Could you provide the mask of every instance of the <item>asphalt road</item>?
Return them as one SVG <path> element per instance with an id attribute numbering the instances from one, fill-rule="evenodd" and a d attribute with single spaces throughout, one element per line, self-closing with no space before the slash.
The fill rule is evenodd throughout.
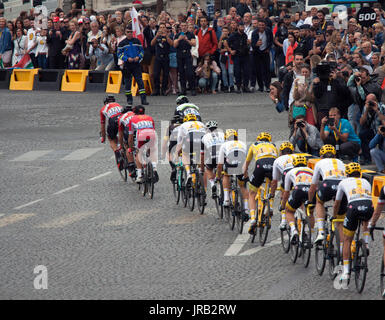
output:
<path id="1" fill-rule="evenodd" d="M 105 94 L 46 92 L 14 92 L 2 90 L 0 94 L 0 281 L 0 299 L 251 299 L 379 299 L 379 267 L 382 242 L 379 233 L 371 248 L 367 284 L 362 295 L 355 292 L 354 283 L 346 290 L 336 290 L 326 274 L 321 277 L 316 274 L 313 255 L 309 268 L 305 269 L 301 263 L 292 264 L 288 255 L 284 254 L 280 246 L 278 229 L 279 217 L 275 215 L 267 246 L 261 248 L 258 243 L 251 244 L 248 235 L 240 236 L 217 218 L 211 199 L 205 213 L 192 212 L 175 204 L 169 179 L 169 164 L 158 164 L 160 180 L 156 185 L 154 200 L 143 198 L 133 183 L 124 183 L 117 172 L 110 147 L 99 143 L 99 112 Z M 191 100 L 200 106 L 204 120 L 215 119 L 223 129 L 229 128 L 246 129 L 248 143 L 252 142 L 259 131 L 271 131 L 274 141 L 282 141 L 288 137 L 287 114 L 277 114 L 266 93 L 226 94 L 196 96 Z M 166 121 L 170 119 L 175 107 L 175 96 L 149 98 L 148 113 L 155 118 L 158 134 L 161 134 L 161 120 Z M 43 265 L 48 269 L 48 290 L 35 289 L 35 267 Z M 124 103 L 124 96 L 119 94 L 118 101 Z"/>

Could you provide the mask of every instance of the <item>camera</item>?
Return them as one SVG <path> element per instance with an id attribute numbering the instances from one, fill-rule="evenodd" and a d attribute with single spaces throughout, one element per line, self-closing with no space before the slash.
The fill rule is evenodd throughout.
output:
<path id="1" fill-rule="evenodd" d="M 355 82 L 360 82 L 361 81 L 361 77 L 355 77 Z"/>
<path id="2" fill-rule="evenodd" d="M 368 104 L 368 106 L 372 108 L 375 107 L 375 103 L 373 101 L 369 101 Z"/>
<path id="3" fill-rule="evenodd" d="M 327 121 L 327 124 L 329 127 L 334 126 L 335 122 L 335 118 L 333 118 L 329 117 Z"/>
<path id="4" fill-rule="evenodd" d="M 305 123 L 302 121 L 301 121 L 297 123 L 297 126 L 300 128 L 304 128 L 305 127 Z"/>
<path id="5" fill-rule="evenodd" d="M 385 133 L 385 127 L 384 126 L 380 126 L 380 131 L 383 133 Z"/>
<path id="6" fill-rule="evenodd" d="M 324 61 L 322 61 L 316 66 L 316 70 L 315 70 L 317 75 L 321 81 L 324 80 L 328 80 L 330 75 L 331 69 L 331 67 L 329 63 Z"/>

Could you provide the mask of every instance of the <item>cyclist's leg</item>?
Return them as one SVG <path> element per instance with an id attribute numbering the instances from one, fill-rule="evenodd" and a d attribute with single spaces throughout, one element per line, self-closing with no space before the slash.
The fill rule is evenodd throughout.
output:
<path id="1" fill-rule="evenodd" d="M 249 194 L 247 189 L 246 186 L 245 182 L 241 180 L 238 177 L 238 181 L 237 181 L 241 191 L 243 202 L 243 208 L 246 215 L 249 216 L 249 203 L 248 205 L 249 198 Z"/>
<path id="2" fill-rule="evenodd" d="M 258 160 L 255 165 L 255 168 L 252 175 L 251 176 L 249 182 L 249 202 L 250 212 L 251 224 L 250 228 L 251 228 L 255 225 L 257 221 L 256 216 L 257 215 L 256 210 L 257 205 L 256 201 L 256 197 L 259 191 L 259 189 L 263 182 L 265 177 L 265 170 L 259 165 Z"/>
<path id="3" fill-rule="evenodd" d="M 224 204 L 225 206 L 229 206 L 230 198 L 230 179 L 229 175 L 225 174 L 224 174 L 222 178 L 223 187 L 224 193 Z"/>

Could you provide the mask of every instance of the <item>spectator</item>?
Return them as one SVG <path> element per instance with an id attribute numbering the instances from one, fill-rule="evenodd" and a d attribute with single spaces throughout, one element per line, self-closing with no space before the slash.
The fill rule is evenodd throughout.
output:
<path id="1" fill-rule="evenodd" d="M 61 31 L 59 18 L 55 17 L 53 20 L 54 28 L 48 32 L 47 38 L 48 50 L 48 65 L 50 69 L 64 69 L 64 57 L 62 53 L 62 49 L 63 49 L 65 45 L 64 38 Z"/>
<path id="2" fill-rule="evenodd" d="M 157 32 L 157 27 L 156 22 L 154 18 L 150 18 L 149 21 L 148 25 L 144 28 L 143 33 L 145 41 L 143 63 L 148 66 L 148 70 L 150 75 L 152 86 L 154 84 L 153 79 L 153 71 L 155 59 L 155 47 L 151 45 L 151 42 L 155 36 Z"/>
<path id="3" fill-rule="evenodd" d="M 77 19 L 74 19 L 70 21 L 69 26 L 71 33 L 69 37 L 66 41 L 66 46 L 62 51 L 63 55 L 65 55 L 67 60 L 67 69 L 79 69 L 80 63 L 80 58 L 81 50 L 80 39 L 81 35 L 79 31 L 78 30 L 78 24 L 76 20 Z"/>
<path id="4" fill-rule="evenodd" d="M 202 93 L 206 92 L 206 93 L 210 91 L 210 93 L 216 94 L 215 88 L 220 74 L 220 69 L 214 60 L 213 61 L 208 53 L 199 64 L 196 70 L 196 74 L 198 78 L 198 85 Z M 209 88 L 211 83 L 211 90 Z"/>
<path id="5" fill-rule="evenodd" d="M 359 137 L 361 141 L 362 151 L 361 158 L 360 160 L 361 164 L 370 164 L 371 162 L 369 143 L 374 137 L 378 131 L 378 128 L 381 122 L 385 120 L 385 106 L 381 103 L 378 102 L 376 96 L 373 94 L 367 94 L 366 99 L 362 115 L 360 119 L 360 124 L 361 128 L 359 133 Z"/>
<path id="6" fill-rule="evenodd" d="M 244 32 L 244 26 L 243 22 L 240 22 L 237 31 L 231 33 L 227 42 L 231 50 L 232 59 L 234 63 L 234 72 L 237 88 L 236 92 L 241 94 L 241 88 L 245 92 L 250 92 L 250 89 L 248 88 L 249 76 L 249 65 L 248 61 L 249 55 L 249 49 L 247 36 Z"/>
<path id="7" fill-rule="evenodd" d="M 167 95 L 172 92 L 173 95 L 176 95 L 179 90 L 178 87 L 178 76 L 177 53 L 176 48 L 172 45 L 170 48 L 169 58 L 170 62 L 169 81 L 168 88 L 166 92 L 166 96 Z M 168 37 L 173 41 L 174 41 L 176 33 L 175 27 L 173 31 L 173 28 L 168 22 L 166 25 L 167 33 Z"/>
<path id="8" fill-rule="evenodd" d="M 289 33 L 288 38 L 288 44 L 286 52 L 284 52 L 285 54 L 285 65 L 294 60 L 294 52 L 298 45 L 298 44 L 294 35 L 294 33 Z"/>
<path id="9" fill-rule="evenodd" d="M 340 110 L 336 107 L 334 107 L 329 109 L 329 115 L 322 118 L 320 134 L 321 138 L 325 144 L 330 144 L 336 147 L 336 151 L 338 152 L 338 156 L 347 156 L 351 160 L 357 162 L 360 149 L 361 145 L 361 141 L 354 131 L 348 120 L 341 118 Z"/>
<path id="10" fill-rule="evenodd" d="M 244 14 L 248 12 L 251 12 L 247 4 L 246 5 L 246 0 L 239 0 L 239 2 L 237 6 L 236 7 L 236 12 L 239 16 L 243 18 Z"/>
<path id="11" fill-rule="evenodd" d="M 160 23 L 158 31 L 156 35 L 151 42 L 151 45 L 155 47 L 154 77 L 155 89 L 152 95 L 156 96 L 160 95 L 160 74 L 163 70 L 162 90 L 161 94 L 165 96 L 168 87 L 169 65 L 169 58 L 170 48 L 173 44 L 173 40 L 168 36 L 166 27 L 165 23 Z"/>
<path id="12" fill-rule="evenodd" d="M 14 48 L 12 58 L 12 66 L 16 64 L 20 61 L 22 57 L 25 53 L 25 41 L 26 37 L 27 36 L 23 35 L 23 31 L 20 27 L 19 29 L 16 29 L 16 37 L 14 41 Z"/>
<path id="13" fill-rule="evenodd" d="M 207 54 L 214 55 L 215 51 L 217 50 L 218 44 L 218 43 L 214 29 L 208 27 L 208 24 L 207 17 L 202 17 L 201 19 L 200 17 L 200 22 L 201 28 L 196 32 L 197 38 L 198 36 L 199 47 L 198 51 L 199 53 L 199 57 L 201 58 Z"/>
<path id="14" fill-rule="evenodd" d="M 25 45 L 27 49 L 26 53 L 30 56 L 32 63 L 35 68 L 39 65 L 37 65 L 36 50 L 37 45 L 36 36 L 36 31 L 34 25 L 34 20 L 31 20 L 30 23 L 30 27 L 28 30 L 27 34 L 26 43 Z"/>
<path id="15" fill-rule="evenodd" d="M 270 49 L 273 43 L 273 36 L 272 32 L 266 25 L 265 21 L 259 20 L 257 29 L 253 31 L 251 44 L 252 44 L 254 56 L 255 64 L 257 67 L 256 73 L 258 86 L 259 86 L 259 91 L 263 92 L 265 85 L 266 92 L 270 92 L 270 84 L 271 80 L 270 69 Z"/>
<path id="16" fill-rule="evenodd" d="M 114 65 L 114 62 L 113 57 L 109 52 L 109 50 L 107 46 L 103 43 L 101 43 L 100 39 L 93 38 L 91 41 L 92 43 L 89 49 L 88 57 L 96 56 L 96 64 L 97 66 L 95 70 L 100 71 L 108 71 L 112 69 Z"/>
<path id="17" fill-rule="evenodd" d="M 321 141 L 320 133 L 316 127 L 306 122 L 304 115 L 298 115 L 294 120 L 294 129 L 292 134 L 289 139 L 291 143 L 295 146 L 297 146 L 300 151 L 305 153 L 309 153 L 315 156 L 319 156 L 319 151 L 323 144 L 322 139 Z"/>
<path id="18" fill-rule="evenodd" d="M 291 24 L 291 18 L 289 15 L 285 15 L 282 22 L 280 22 L 274 38 L 275 49 L 275 53 L 276 61 L 278 68 L 284 65 L 285 63 L 285 58 L 283 50 L 283 44 L 284 40 L 288 37 L 288 28 Z"/>
<path id="19" fill-rule="evenodd" d="M 223 88 L 223 92 L 229 92 L 234 92 L 234 66 L 231 54 L 231 50 L 228 44 L 229 31 L 227 27 L 223 27 L 222 32 L 221 39 L 220 37 L 218 45 L 220 52 L 220 63 L 222 76 Z"/>
<path id="20" fill-rule="evenodd" d="M 280 82 L 278 81 L 274 81 L 270 86 L 270 91 L 269 95 L 272 100 L 276 105 L 276 111 L 280 113 L 284 111 L 285 109 L 284 105 L 281 99 L 282 86 Z"/>
<path id="21" fill-rule="evenodd" d="M 372 158 L 376 165 L 378 171 L 382 173 L 385 173 L 385 127 L 383 124 L 379 126 L 375 136 L 370 142 L 369 144 L 370 152 Z"/>
<path id="22" fill-rule="evenodd" d="M 384 25 L 381 23 L 376 23 L 372 26 L 374 27 L 374 34 L 375 32 L 374 40 L 374 44 L 378 47 L 376 48 L 380 48 L 384 42 L 384 35 L 383 31 L 384 29 Z"/>
<path id="23" fill-rule="evenodd" d="M 37 61 L 38 67 L 42 69 L 47 69 L 48 67 L 48 56 L 47 35 L 47 29 L 42 29 L 37 35 L 37 51 L 36 49 Z"/>

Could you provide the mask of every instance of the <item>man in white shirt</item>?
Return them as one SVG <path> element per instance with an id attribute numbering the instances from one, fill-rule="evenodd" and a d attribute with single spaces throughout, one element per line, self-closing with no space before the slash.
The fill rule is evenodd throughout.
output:
<path id="1" fill-rule="evenodd" d="M 31 27 L 32 28 L 28 29 L 25 47 L 27 48 L 27 49 L 26 53 L 30 56 L 32 63 L 35 68 L 38 66 L 37 61 L 36 54 L 37 44 L 36 35 L 36 31 L 34 26 L 34 22 L 32 19 L 30 22 Z"/>

